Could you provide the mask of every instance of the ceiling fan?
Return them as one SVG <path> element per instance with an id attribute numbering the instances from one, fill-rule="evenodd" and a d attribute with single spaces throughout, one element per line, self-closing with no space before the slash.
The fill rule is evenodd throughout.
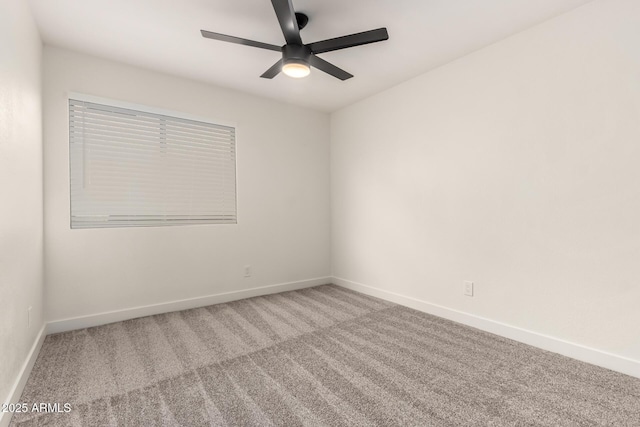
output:
<path id="1" fill-rule="evenodd" d="M 353 77 L 353 75 L 316 56 L 318 54 L 366 44 L 387 40 L 388 33 L 386 28 L 382 28 L 316 42 L 303 45 L 299 31 L 305 27 L 309 19 L 304 13 L 295 13 L 291 0 L 271 0 L 286 42 L 284 46 L 279 46 L 203 30 L 201 30 L 202 37 L 228 42 L 270 50 L 281 52 L 283 58 L 261 75 L 262 78 L 272 79 L 281 71 L 289 76 L 298 78 L 307 76 L 310 72 L 310 65 L 343 81 Z"/>

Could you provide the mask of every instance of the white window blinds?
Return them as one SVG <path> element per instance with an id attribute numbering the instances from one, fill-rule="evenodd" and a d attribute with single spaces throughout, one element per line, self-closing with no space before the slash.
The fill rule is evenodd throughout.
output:
<path id="1" fill-rule="evenodd" d="M 236 223 L 236 182 L 235 129 L 231 127 L 78 100 L 69 99 L 70 137 L 71 228 L 135 227 L 198 224 L 223 224 Z"/>

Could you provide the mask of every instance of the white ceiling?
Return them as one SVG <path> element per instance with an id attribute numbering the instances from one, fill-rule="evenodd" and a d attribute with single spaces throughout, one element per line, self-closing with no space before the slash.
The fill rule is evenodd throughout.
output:
<path id="1" fill-rule="evenodd" d="M 307 43 L 387 26 L 390 38 L 386 41 L 318 55 L 356 76 L 343 82 L 313 68 L 310 77 L 298 80 L 280 74 L 272 80 L 258 77 L 281 57 L 276 52 L 206 39 L 199 34 L 202 29 L 279 45 L 285 44 L 270 0 L 29 0 L 45 43 L 201 81 L 324 111 L 333 111 L 481 48 L 590 1 L 584 0 L 293 0 L 294 9 L 310 16 L 309 24 L 301 33 L 303 42 Z"/>

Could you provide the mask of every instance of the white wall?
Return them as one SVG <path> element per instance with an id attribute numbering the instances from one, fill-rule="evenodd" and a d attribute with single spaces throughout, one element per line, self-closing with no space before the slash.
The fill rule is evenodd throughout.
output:
<path id="1" fill-rule="evenodd" d="M 640 3 L 636 0 L 598 0 L 342 110 L 331 115 L 332 255 L 334 276 L 640 361 L 640 308 Z M 476 295 L 472 298 L 463 296 L 463 280 L 476 282 Z"/>
<path id="2" fill-rule="evenodd" d="M 42 309 L 43 278 L 42 197 L 41 58 L 41 45 L 40 38 L 25 1 L 19 0 L 9 0 L 0 2 L 0 403 L 6 402 L 10 392 L 43 324 Z M 27 308 L 32 307 L 31 327 L 28 328 Z"/>
<path id="3" fill-rule="evenodd" d="M 236 92 L 47 46 L 44 52 L 44 112 L 45 240 L 46 304 L 48 320 L 55 320 L 289 282 L 330 276 L 329 149 L 329 115 Z M 69 226 L 68 119 L 67 94 L 71 91 L 236 123 L 237 124 L 238 224 L 150 228 L 71 230 Z M 243 278 L 243 265 L 252 265 L 253 275 L 249 278 Z"/>

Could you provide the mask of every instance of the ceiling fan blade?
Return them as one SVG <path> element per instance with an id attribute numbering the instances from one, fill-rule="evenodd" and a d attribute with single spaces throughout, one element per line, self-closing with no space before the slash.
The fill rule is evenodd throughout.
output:
<path id="1" fill-rule="evenodd" d="M 377 29 L 353 34 L 312 43 L 307 45 L 311 49 L 312 53 L 322 53 L 377 42 L 386 40 L 389 38 L 388 33 L 386 28 L 379 28 Z"/>
<path id="2" fill-rule="evenodd" d="M 286 42 L 290 44 L 302 45 L 302 42 L 295 14 L 291 0 L 271 0 Z"/>
<path id="3" fill-rule="evenodd" d="M 270 79 L 274 78 L 277 74 L 279 74 L 282 68 L 282 60 L 281 60 L 277 62 L 259 77 Z"/>
<path id="4" fill-rule="evenodd" d="M 239 44 L 254 47 L 276 51 L 281 52 L 281 47 L 279 46 L 269 44 L 246 39 L 203 30 L 201 30 L 202 36 L 206 38 Z"/>
<path id="5" fill-rule="evenodd" d="M 320 58 L 312 54 L 309 58 L 310 65 L 343 81 L 353 77 L 353 75 Z"/>

